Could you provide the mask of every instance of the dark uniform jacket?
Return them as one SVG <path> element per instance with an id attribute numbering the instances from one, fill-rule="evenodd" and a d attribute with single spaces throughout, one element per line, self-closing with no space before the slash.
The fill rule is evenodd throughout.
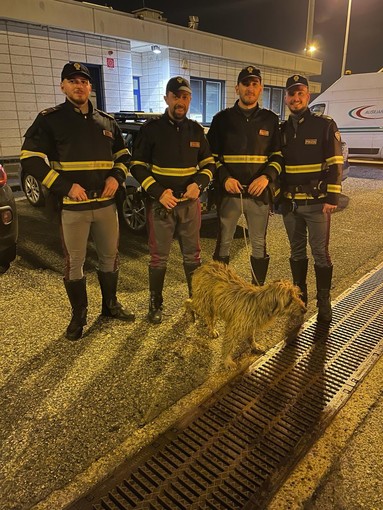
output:
<path id="1" fill-rule="evenodd" d="M 325 202 L 337 206 L 341 190 L 343 160 L 340 135 L 335 122 L 332 118 L 319 114 L 313 113 L 308 108 L 298 119 L 296 128 L 293 123 L 292 116 L 281 125 L 282 150 L 285 161 L 285 166 L 281 178 L 281 185 L 284 197 L 298 201 L 307 200 L 311 203 Z"/>
<path id="2" fill-rule="evenodd" d="M 224 183 L 230 177 L 237 179 L 243 185 L 249 185 L 253 180 L 261 175 L 266 175 L 271 182 L 275 182 L 282 169 L 282 160 L 278 117 L 271 111 L 257 107 L 253 113 L 248 117 L 241 111 L 237 100 L 234 106 L 221 111 L 215 115 L 207 136 L 217 165 L 217 178 L 224 191 Z M 258 197 L 252 197 L 267 202 L 268 198 L 267 189 Z"/>
<path id="3" fill-rule="evenodd" d="M 201 190 L 207 186 L 212 178 L 215 165 L 208 143 L 201 125 L 194 121 L 186 118 L 180 123 L 174 122 L 166 112 L 160 118 L 151 120 L 142 126 L 134 144 L 132 160 L 130 169 L 132 174 L 139 182 L 147 193 L 152 197 L 158 200 L 166 189 L 171 189 L 178 198 L 185 192 L 188 185 L 194 182 L 199 186 Z"/>
<path id="4" fill-rule="evenodd" d="M 114 198 L 100 198 L 107 176 L 114 176 L 121 185 L 127 177 L 130 157 L 129 151 L 125 147 L 121 132 L 113 117 L 99 110 L 93 108 L 89 101 L 89 114 L 83 115 L 77 107 L 67 100 L 66 102 L 41 112 L 26 133 L 21 155 L 21 163 L 24 169 L 34 176 L 51 191 L 62 199 L 62 208 L 80 210 L 103 207 L 112 204 Z M 79 202 L 71 200 L 67 195 L 74 182 L 79 184 L 87 191 L 88 200 Z"/>

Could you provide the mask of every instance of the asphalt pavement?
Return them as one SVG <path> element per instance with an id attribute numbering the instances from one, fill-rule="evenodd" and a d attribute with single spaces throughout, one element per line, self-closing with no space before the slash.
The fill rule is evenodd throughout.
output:
<path id="1" fill-rule="evenodd" d="M 137 313 L 136 323 L 128 325 L 99 320 L 100 295 L 95 271 L 97 263 L 94 247 L 90 242 L 86 265 L 89 293 L 89 323 L 81 342 L 68 343 L 63 336 L 70 312 L 62 284 L 62 257 L 57 225 L 53 224 L 39 211 L 32 210 L 24 199 L 17 203 L 20 219 L 19 257 L 7 274 L 0 277 L 0 289 L 3 305 L 0 351 L 0 403 L 1 407 L 0 508 L 4 510 L 62 510 L 105 476 L 124 459 L 132 455 L 228 381 L 234 375 L 223 371 L 217 342 L 210 342 L 188 322 L 182 306 L 187 293 L 178 246 L 174 242 L 166 282 L 165 297 L 166 313 L 164 323 L 158 327 L 148 326 L 145 317 L 147 306 L 147 250 L 145 236 L 133 236 L 121 231 L 120 299 Z M 296 468 L 270 505 L 272 510 L 308 508 L 349 510 L 360 509 L 377 510 L 383 508 L 383 472 L 382 443 L 383 403 L 382 399 L 383 361 L 379 359 L 369 374 L 360 385 L 320 439 Z M 383 239 L 380 213 L 383 200 L 383 170 L 366 167 L 352 169 L 344 185 L 340 210 L 333 215 L 330 249 L 334 265 L 333 298 L 337 297 L 367 273 L 383 262 Z M 268 249 L 271 259 L 269 279 L 289 277 L 288 245 L 281 217 L 270 217 Z M 232 246 L 231 263 L 241 276 L 250 279 L 248 255 L 240 227 Z M 215 224 L 211 222 L 202 226 L 202 246 L 205 260 L 209 259 L 214 248 Z M 315 289 L 313 269 L 310 263 L 308 318 L 315 313 Z M 273 331 L 262 339 L 266 348 L 278 339 L 278 331 Z M 244 368 L 255 359 L 241 354 L 238 366 Z"/>

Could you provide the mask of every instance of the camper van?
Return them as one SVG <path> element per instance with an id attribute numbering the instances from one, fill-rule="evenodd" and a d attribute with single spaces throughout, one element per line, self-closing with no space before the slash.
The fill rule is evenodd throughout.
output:
<path id="1" fill-rule="evenodd" d="M 383 74 L 382 70 L 374 73 L 348 74 L 343 76 L 310 103 L 310 110 L 331 116 L 337 124 L 343 140 L 348 144 L 350 158 L 364 158 L 383 159 Z"/>

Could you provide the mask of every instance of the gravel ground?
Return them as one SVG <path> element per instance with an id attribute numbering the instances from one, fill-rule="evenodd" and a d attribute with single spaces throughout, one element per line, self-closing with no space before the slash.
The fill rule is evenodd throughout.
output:
<path id="1" fill-rule="evenodd" d="M 149 326 L 145 319 L 147 307 L 147 255 L 144 239 L 122 238 L 121 276 L 119 298 L 137 313 L 137 321 L 131 325 L 103 319 L 98 316 L 101 299 L 95 271 L 94 249 L 91 245 L 87 269 L 89 296 L 89 321 L 83 340 L 69 343 L 63 336 L 71 312 L 63 290 L 60 250 L 55 237 L 50 238 L 52 228 L 47 226 L 44 242 L 20 236 L 20 256 L 6 274 L 0 277 L 0 290 L 3 304 L 0 351 L 1 410 L 0 510 L 61 509 L 104 476 L 120 462 L 135 452 L 235 375 L 222 369 L 219 340 L 209 340 L 203 328 L 194 326 L 182 306 L 187 292 L 178 247 L 174 242 L 164 295 L 166 307 L 165 321 L 160 326 Z M 383 260 L 383 238 L 379 219 L 383 195 L 383 174 L 359 168 L 345 182 L 341 208 L 334 216 L 330 249 L 334 263 L 333 298 L 340 294 Z M 270 218 L 268 246 L 271 259 L 269 279 L 289 277 L 288 246 L 280 215 Z M 232 266 L 244 277 L 249 278 L 248 256 L 239 228 L 232 250 Z M 283 324 L 279 324 L 259 338 L 260 346 L 265 349 L 281 341 Z M 204 225 L 202 243 L 205 259 L 210 258 L 214 244 L 214 228 Z M 308 318 L 315 313 L 315 288 L 313 271 L 310 267 Z M 238 346 L 240 370 L 257 358 L 248 355 L 245 346 Z M 37 260 L 45 260 L 47 269 L 37 269 L 29 264 L 24 255 L 34 251 Z M 22 216 L 26 205 L 19 202 Z"/>

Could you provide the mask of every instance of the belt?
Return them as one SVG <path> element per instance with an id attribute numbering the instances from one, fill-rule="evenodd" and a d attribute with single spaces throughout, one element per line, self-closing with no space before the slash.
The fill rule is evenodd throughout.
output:
<path id="1" fill-rule="evenodd" d="M 320 193 L 325 193 L 327 190 L 327 185 L 322 181 L 314 180 L 307 184 L 297 185 L 287 185 L 285 189 L 289 193 L 293 196 L 298 193 L 304 193 L 313 196 L 314 198 L 318 197 Z"/>
<path id="2" fill-rule="evenodd" d="M 93 199 L 100 198 L 102 194 L 103 190 L 85 190 L 86 196 L 87 194 L 88 199 Z"/>

